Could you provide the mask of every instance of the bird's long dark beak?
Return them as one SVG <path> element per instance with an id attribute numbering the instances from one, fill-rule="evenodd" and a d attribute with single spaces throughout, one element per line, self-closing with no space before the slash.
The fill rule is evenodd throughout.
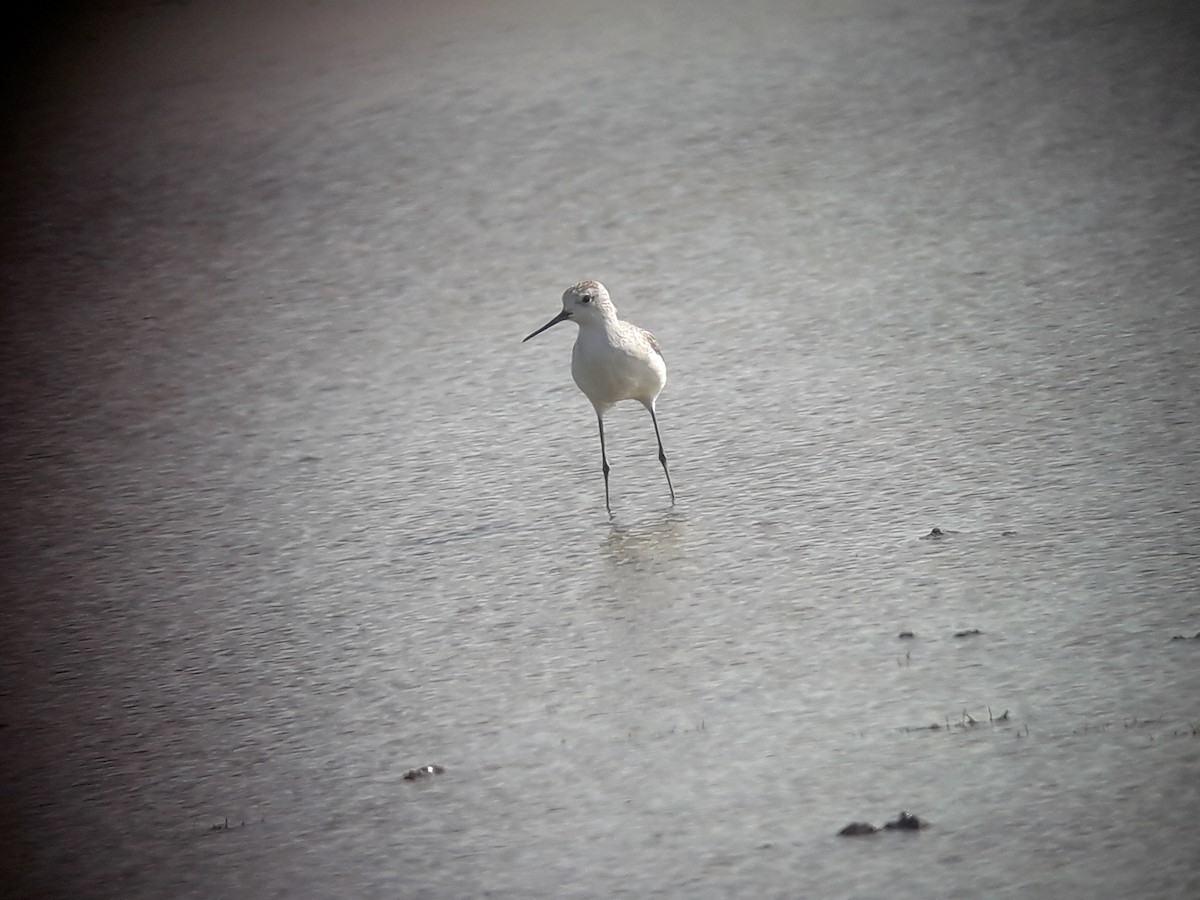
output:
<path id="1" fill-rule="evenodd" d="M 570 318 L 570 313 L 565 309 L 546 324 L 524 338 L 522 342 L 526 341 L 555 325 Z"/>

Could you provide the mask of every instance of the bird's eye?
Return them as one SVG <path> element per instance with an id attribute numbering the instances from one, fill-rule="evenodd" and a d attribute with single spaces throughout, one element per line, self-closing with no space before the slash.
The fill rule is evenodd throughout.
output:
<path id="1" fill-rule="evenodd" d="M 590 303 L 592 298 L 586 295 L 580 298 L 580 303 Z"/>

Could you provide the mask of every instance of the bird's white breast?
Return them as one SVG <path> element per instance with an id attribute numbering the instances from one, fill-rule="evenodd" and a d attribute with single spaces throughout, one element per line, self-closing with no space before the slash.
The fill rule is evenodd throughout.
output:
<path id="1" fill-rule="evenodd" d="M 652 404 L 665 385 L 666 367 L 662 357 L 636 327 L 620 322 L 613 328 L 581 328 L 572 354 L 572 374 L 577 385 L 601 412 L 621 400 L 636 399 L 646 405 Z"/>

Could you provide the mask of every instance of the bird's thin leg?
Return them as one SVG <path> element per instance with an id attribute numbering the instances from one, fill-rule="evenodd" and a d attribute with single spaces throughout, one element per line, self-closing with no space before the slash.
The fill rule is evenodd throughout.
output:
<path id="1" fill-rule="evenodd" d="M 675 505 L 675 496 L 668 468 L 666 455 L 664 451 L 658 426 L 654 407 L 650 405 L 649 409 L 655 429 L 659 452 L 658 457 L 667 479 L 672 505 Z"/>
<path id="2" fill-rule="evenodd" d="M 602 455 L 602 467 L 605 485 L 605 493 L 606 509 L 611 517 L 612 514 L 609 499 L 609 477 L 610 467 L 606 457 L 604 432 L 602 416 L 597 414 Z"/>

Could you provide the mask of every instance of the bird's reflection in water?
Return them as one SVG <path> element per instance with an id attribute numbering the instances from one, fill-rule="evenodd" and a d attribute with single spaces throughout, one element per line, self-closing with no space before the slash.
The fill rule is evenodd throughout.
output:
<path id="1" fill-rule="evenodd" d="M 661 560 L 675 556 L 686 529 L 686 519 L 682 513 L 672 510 L 660 516 L 626 524 L 614 523 L 602 544 L 602 550 L 609 561 L 618 565 L 634 565 L 652 560 Z"/>

